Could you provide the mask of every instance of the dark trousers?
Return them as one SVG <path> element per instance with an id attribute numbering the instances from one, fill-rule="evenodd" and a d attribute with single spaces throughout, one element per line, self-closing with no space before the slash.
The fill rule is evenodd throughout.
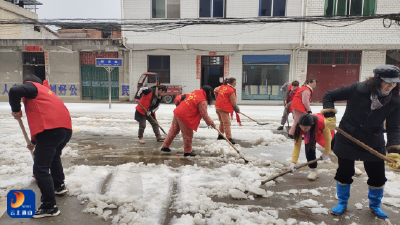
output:
<path id="1" fill-rule="evenodd" d="M 305 144 L 305 151 L 306 157 L 308 162 L 316 159 L 316 146 L 314 146 L 313 150 L 307 150 L 308 148 L 308 144 Z M 334 136 L 331 142 L 331 148 L 332 150 L 335 144 L 335 136 Z M 314 163 L 309 165 L 309 168 L 317 168 L 317 162 Z"/>
<path id="2" fill-rule="evenodd" d="M 62 150 L 71 138 L 72 134 L 72 130 L 64 128 L 58 128 L 54 129 L 46 130 L 38 134 L 36 137 L 37 142 L 34 153 L 34 157 L 33 174 L 35 175 L 37 183 L 42 195 L 41 198 L 42 205 L 39 207 L 44 209 L 49 208 L 53 208 L 56 203 L 54 189 L 60 187 L 64 182 L 65 177 L 63 171 L 63 169 L 60 157 Z"/>
<path id="3" fill-rule="evenodd" d="M 384 161 L 364 161 L 364 167 L 368 176 L 367 185 L 375 187 L 380 187 L 384 185 L 387 180 L 385 176 L 385 166 Z M 355 167 L 355 161 L 341 158 L 338 157 L 338 167 L 336 175 L 334 179 L 339 182 L 346 184 L 352 184 L 353 180 L 352 177 L 355 172 L 354 165 Z"/>
<path id="4" fill-rule="evenodd" d="M 160 135 L 160 131 L 158 125 L 149 117 L 151 116 L 144 116 L 144 114 L 139 122 L 139 124 L 138 137 L 141 138 L 143 137 L 144 131 L 146 127 L 146 121 L 148 121 L 151 125 L 156 136 Z M 152 114 L 152 115 L 154 119 L 154 114 Z"/>

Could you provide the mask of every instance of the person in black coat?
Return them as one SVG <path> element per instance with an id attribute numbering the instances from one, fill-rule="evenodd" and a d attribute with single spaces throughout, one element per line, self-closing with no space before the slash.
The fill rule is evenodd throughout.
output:
<path id="1" fill-rule="evenodd" d="M 365 81 L 356 83 L 326 92 L 323 98 L 323 109 L 321 112 L 326 118 L 326 123 L 332 131 L 336 126 L 334 102 L 347 100 L 347 104 L 345 112 L 339 125 L 341 129 L 385 156 L 388 149 L 390 159 L 397 160 L 397 164 L 388 164 L 397 170 L 400 159 L 400 107 L 399 96 L 400 70 L 397 66 L 385 65 L 374 68 L 374 77 L 370 77 Z M 336 142 L 333 150 L 338 158 L 338 167 L 335 178 L 337 185 L 338 204 L 330 212 L 335 215 L 341 215 L 346 210 L 348 200 L 350 196 L 350 187 L 353 181 L 354 169 L 355 160 L 360 161 L 364 161 L 364 167 L 368 176 L 369 194 L 369 209 L 381 218 L 388 218 L 388 216 L 380 207 L 385 182 L 386 182 L 384 161 L 356 144 L 339 133 L 336 134 Z M 384 133 L 385 132 L 383 124 L 386 119 L 387 144 L 385 149 Z"/>

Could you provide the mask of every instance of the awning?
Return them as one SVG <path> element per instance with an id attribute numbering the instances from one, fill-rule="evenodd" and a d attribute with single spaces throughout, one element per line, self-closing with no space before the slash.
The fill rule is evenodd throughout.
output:
<path id="1" fill-rule="evenodd" d="M 243 55 L 243 64 L 289 64 L 290 60 L 290 55 Z"/>

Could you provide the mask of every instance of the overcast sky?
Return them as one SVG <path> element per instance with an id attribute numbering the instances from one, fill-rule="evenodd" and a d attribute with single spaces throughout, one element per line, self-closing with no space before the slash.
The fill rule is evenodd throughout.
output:
<path id="1" fill-rule="evenodd" d="M 37 0 L 44 4 L 38 7 L 37 14 L 39 15 L 39 19 L 70 18 L 94 18 L 121 19 L 121 15 L 120 0 Z"/>

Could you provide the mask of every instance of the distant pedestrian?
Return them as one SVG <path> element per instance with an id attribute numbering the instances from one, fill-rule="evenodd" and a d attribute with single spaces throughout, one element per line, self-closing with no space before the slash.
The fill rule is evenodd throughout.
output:
<path id="1" fill-rule="evenodd" d="M 201 118 L 203 118 L 207 125 L 216 128 L 215 124 L 208 115 L 207 110 L 207 105 L 210 105 L 212 98 L 212 93 L 213 89 L 208 85 L 204 85 L 201 90 L 196 90 L 187 95 L 185 99 L 179 105 L 174 111 L 174 115 L 172 123 L 170 129 L 162 146 L 161 151 L 168 152 L 172 151 L 169 148 L 172 142 L 177 135 L 182 131 L 182 135 L 184 144 L 184 156 L 196 156 L 196 154 L 192 152 L 192 147 L 193 131 L 197 131 Z"/>
<path id="2" fill-rule="evenodd" d="M 137 92 L 136 98 L 140 99 L 138 104 L 136 107 L 135 120 L 139 122 L 139 128 L 138 133 L 139 143 L 145 144 L 143 137 L 144 131 L 146 127 L 146 119 L 150 123 L 156 136 L 156 141 L 162 141 L 165 139 L 161 135 L 158 125 L 150 118 L 156 119 L 155 113 L 158 109 L 163 96 L 167 91 L 167 87 L 162 85 L 160 86 L 156 86 L 149 88 L 143 87 Z M 139 105 L 140 103 L 146 110 L 146 111 Z"/>
<path id="3" fill-rule="evenodd" d="M 292 139 L 296 128 L 296 125 L 300 117 L 303 113 L 307 113 L 312 114 L 310 103 L 313 91 L 317 84 L 318 83 L 316 79 L 311 78 L 306 81 L 306 85 L 303 85 L 295 94 L 292 101 L 290 108 L 292 111 L 294 117 L 294 121 L 288 135 Z"/>
<path id="4" fill-rule="evenodd" d="M 59 215 L 60 211 L 57 206 L 55 194 L 63 194 L 67 192 L 64 182 L 65 177 L 63 172 L 63 168 L 60 157 L 63 149 L 70 139 L 72 134 L 72 127 L 71 118 L 68 110 L 62 101 L 46 86 L 42 85 L 43 83 L 41 79 L 35 76 L 29 76 L 24 79 L 23 84 L 11 88 L 9 94 L 9 100 L 14 118 L 18 120 L 22 118 L 21 106 L 20 101 L 23 101 L 31 135 L 31 143 L 26 147 L 33 152 L 35 148 L 34 155 L 33 173 L 35 177 L 41 193 L 41 204 L 34 214 L 33 218 L 39 218 Z"/>
<path id="5" fill-rule="evenodd" d="M 214 89 L 214 93 L 216 97 L 216 101 L 215 106 L 217 115 L 220 122 L 219 129 L 222 134 L 225 134 L 226 138 L 233 144 L 235 144 L 232 138 L 231 129 L 231 123 L 229 114 L 233 114 L 233 111 L 240 114 L 240 109 L 237 104 L 236 95 L 236 88 L 235 90 L 236 82 L 236 78 L 225 78 L 222 85 Z M 217 140 L 223 140 L 224 138 L 219 134 Z"/>
<path id="6" fill-rule="evenodd" d="M 285 124 L 287 121 L 289 114 L 292 113 L 291 104 L 294 97 L 296 93 L 299 89 L 299 82 L 297 81 L 290 82 L 288 82 L 283 85 L 281 89 L 281 92 L 283 92 L 283 90 L 287 88 L 286 96 L 285 107 L 281 121 L 281 126 L 276 129 L 278 130 L 283 130 L 283 128 Z M 289 129 L 289 128 L 290 127 L 286 128 Z"/>

